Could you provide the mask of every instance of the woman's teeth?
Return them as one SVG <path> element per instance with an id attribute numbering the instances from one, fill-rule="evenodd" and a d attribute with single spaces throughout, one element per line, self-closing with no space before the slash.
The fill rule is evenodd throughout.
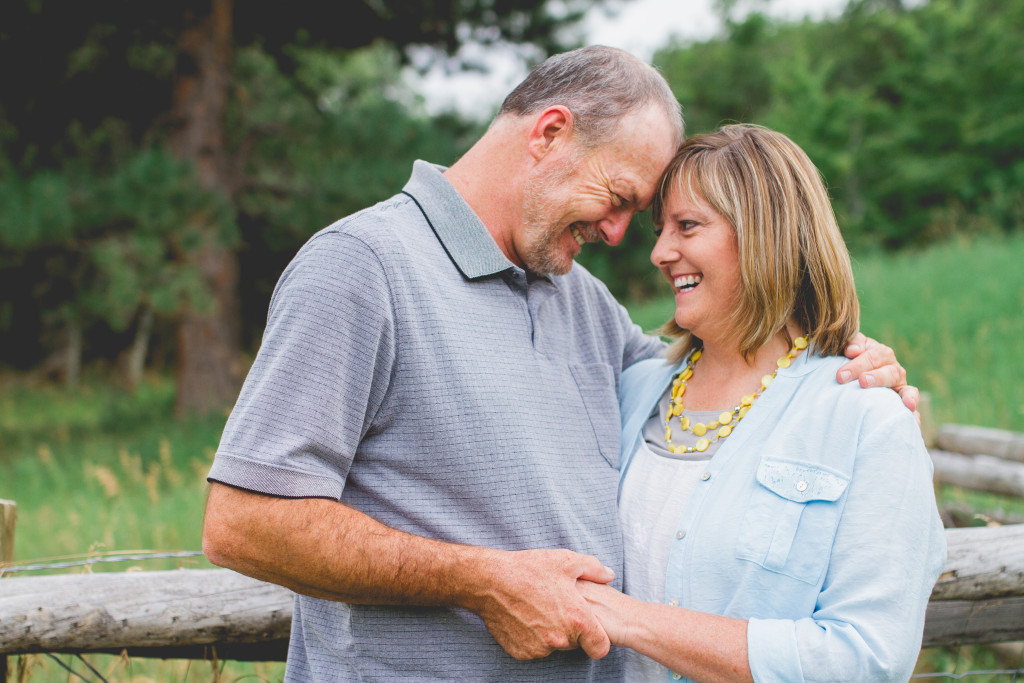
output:
<path id="1" fill-rule="evenodd" d="M 700 283 L 703 278 L 699 275 L 688 275 L 676 277 L 673 281 L 674 286 L 677 290 L 682 291 L 691 289 Z"/>

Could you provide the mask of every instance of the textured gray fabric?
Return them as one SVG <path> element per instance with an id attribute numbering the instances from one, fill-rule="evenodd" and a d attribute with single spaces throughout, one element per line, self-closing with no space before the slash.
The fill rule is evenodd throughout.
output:
<path id="1" fill-rule="evenodd" d="M 323 229 L 302 248 L 282 276 L 273 297 L 262 346 L 222 437 L 209 479 L 277 496 L 335 498 L 394 528 L 446 541 L 505 549 L 564 548 L 595 555 L 621 575 L 622 553 L 615 504 L 618 482 L 619 433 L 618 382 L 623 367 L 661 351 L 661 343 L 642 334 L 601 283 L 577 265 L 565 277 L 536 278 L 507 262 L 488 232 L 436 167 L 418 161 L 404 193 Z M 621 674 L 617 655 L 593 663 L 581 652 L 557 653 L 540 661 L 518 662 L 499 649 L 477 616 L 460 610 L 357 606 L 299 596 L 296 601 L 287 681 L 395 680 L 616 680 Z"/>

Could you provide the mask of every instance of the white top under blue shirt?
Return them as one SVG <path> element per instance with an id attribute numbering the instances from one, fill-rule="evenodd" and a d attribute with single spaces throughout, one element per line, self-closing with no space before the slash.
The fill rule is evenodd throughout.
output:
<path id="1" fill-rule="evenodd" d="M 914 418 L 893 391 L 838 384 L 834 377 L 844 358 L 815 356 L 808 350 L 778 376 L 708 462 L 671 535 L 664 599 L 667 604 L 747 620 L 748 659 L 754 681 L 907 681 L 913 670 L 920 649 L 927 601 L 946 560 L 945 536 L 934 498 L 931 462 Z M 657 359 L 641 362 L 624 371 L 620 396 L 623 423 L 621 476 L 626 477 L 633 457 L 642 444 L 642 426 L 680 368 Z"/>

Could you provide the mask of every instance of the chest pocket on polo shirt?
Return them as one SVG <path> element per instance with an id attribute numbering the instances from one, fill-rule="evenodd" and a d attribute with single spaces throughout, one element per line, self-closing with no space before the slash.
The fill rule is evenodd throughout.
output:
<path id="1" fill-rule="evenodd" d="M 604 364 L 569 364 L 569 369 L 578 388 L 587 418 L 592 428 L 601 454 L 613 468 L 618 468 L 620 441 L 620 413 L 613 372 L 611 366 Z"/>
<path id="2" fill-rule="evenodd" d="M 758 486 L 749 500 L 737 540 L 736 558 L 756 563 L 768 570 L 811 584 L 819 582 L 827 565 L 842 510 L 842 498 L 850 479 L 842 474 L 813 464 L 767 460 L 761 462 L 757 471 Z"/>

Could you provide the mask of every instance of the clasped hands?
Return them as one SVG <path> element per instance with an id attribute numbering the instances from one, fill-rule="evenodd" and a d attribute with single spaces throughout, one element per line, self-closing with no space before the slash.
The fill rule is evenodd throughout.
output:
<path id="1" fill-rule="evenodd" d="M 495 641 L 512 657 L 522 660 L 546 657 L 556 651 L 582 648 L 592 659 L 600 659 L 609 653 L 612 640 L 608 637 L 611 630 L 601 619 L 613 620 L 607 592 L 626 597 L 606 584 L 615 578 L 614 572 L 594 557 L 563 550 L 530 550 L 496 554 L 491 565 L 492 583 L 477 602 L 470 607 L 482 618 Z M 599 618 L 595 607 L 602 599 L 608 605 Z"/>

